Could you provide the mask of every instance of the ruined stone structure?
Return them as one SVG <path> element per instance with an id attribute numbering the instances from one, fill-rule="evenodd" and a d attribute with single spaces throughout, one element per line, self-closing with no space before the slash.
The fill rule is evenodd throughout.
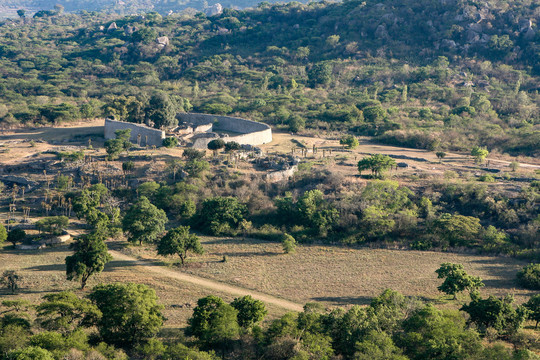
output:
<path id="1" fill-rule="evenodd" d="M 105 120 L 104 135 L 105 139 L 112 139 L 116 138 L 115 131 L 120 130 L 131 129 L 131 136 L 130 141 L 135 144 L 139 144 L 142 146 L 150 145 L 161 146 L 165 135 L 164 131 L 151 128 L 145 125 L 114 120 L 107 118 Z"/>
<path id="2" fill-rule="evenodd" d="M 193 147 L 206 150 L 208 142 L 220 136 L 214 132 L 235 133 L 221 138 L 226 142 L 230 142 L 235 141 L 242 145 L 260 145 L 268 143 L 272 141 L 272 134 L 271 129 L 268 125 L 250 120 L 233 117 L 219 115 L 186 113 L 181 113 L 176 116 L 180 121 L 190 125 L 196 129 L 204 129 L 205 133 L 193 134 L 191 138 Z"/>

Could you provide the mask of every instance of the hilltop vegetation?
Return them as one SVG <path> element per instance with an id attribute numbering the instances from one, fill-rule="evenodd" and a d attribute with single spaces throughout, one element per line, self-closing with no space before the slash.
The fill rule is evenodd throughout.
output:
<path id="1" fill-rule="evenodd" d="M 540 36 L 535 24 L 538 13 L 538 3 L 427 1 L 406 1 L 323 3 L 271 5 L 263 2 L 255 9 L 243 11 L 226 9 L 219 16 L 207 17 L 203 14 L 162 16 L 156 13 L 120 18 L 95 13 L 56 15 L 5 23 L 0 29 L 0 62 L 2 66 L 0 84 L 0 122 L 3 126 L 48 123 L 114 113 L 121 118 L 141 122 L 140 114 L 156 90 L 168 93 L 177 109 L 219 113 L 233 113 L 295 131 L 347 131 L 355 134 L 375 136 L 383 142 L 429 149 L 468 150 L 475 145 L 502 152 L 529 155 L 537 154 L 540 140 L 539 124 Z"/>

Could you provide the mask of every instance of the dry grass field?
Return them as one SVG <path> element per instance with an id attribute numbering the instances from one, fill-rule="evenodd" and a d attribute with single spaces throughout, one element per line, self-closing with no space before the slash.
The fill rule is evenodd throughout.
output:
<path id="1" fill-rule="evenodd" d="M 133 282 L 146 284 L 155 290 L 164 307 L 164 314 L 167 319 L 165 326 L 169 328 L 180 328 L 185 326 L 187 320 L 191 315 L 197 299 L 211 294 L 219 296 L 230 302 L 235 296 L 217 291 L 213 291 L 151 272 L 128 261 L 114 260 L 107 264 L 105 271 L 101 274 L 91 279 L 85 290 L 81 291 L 78 283 L 66 280 L 64 258 L 72 253 L 67 244 L 43 250 L 30 251 L 12 250 L 11 245 L 5 245 L 0 254 L 0 273 L 7 269 L 16 270 L 22 279 L 22 287 L 14 296 L 4 289 L 0 289 L 0 300 L 23 298 L 35 303 L 46 293 L 70 290 L 81 296 L 87 295 L 93 286 L 99 283 L 124 282 Z M 269 320 L 285 313 L 287 311 L 277 306 L 269 306 Z"/>
<path id="2" fill-rule="evenodd" d="M 319 245 L 299 246 L 294 255 L 283 255 L 280 244 L 254 240 L 202 237 L 205 255 L 189 258 L 186 267 L 179 267 L 177 259 L 173 257 L 164 258 L 156 255 L 152 247 L 125 246 L 120 242 L 109 244 L 114 248 L 144 261 L 144 266 L 125 260 L 112 260 L 102 274 L 90 280 L 87 290 L 80 291 L 77 283 L 66 281 L 65 276 L 64 258 L 71 253 L 68 246 L 64 245 L 39 251 L 12 250 L 8 244 L 0 254 L 0 271 L 11 269 L 17 270 L 24 280 L 19 295 L 11 295 L 4 290 L 0 291 L 0 300 L 21 296 L 34 302 L 47 292 L 72 290 L 82 296 L 88 293 L 92 286 L 100 282 L 134 282 L 143 283 L 155 289 L 161 302 L 165 306 L 166 326 L 170 328 L 181 328 L 185 325 L 198 298 L 211 294 L 218 295 L 231 302 L 235 295 L 195 285 L 152 271 L 150 266 L 191 274 L 300 303 L 319 302 L 329 307 L 365 304 L 388 287 L 407 295 L 433 301 L 444 307 L 455 307 L 459 305 L 440 294 L 436 288 L 441 281 L 433 271 L 443 262 L 463 263 L 469 274 L 480 276 L 487 286 L 480 293 L 497 295 L 514 294 L 518 302 L 523 302 L 535 292 L 515 288 L 514 279 L 516 271 L 527 263 L 510 258 L 444 253 L 379 249 L 353 249 Z M 269 320 L 281 315 L 288 310 L 275 306 L 269 306 L 270 313 Z M 223 256 L 227 256 L 227 261 L 222 263 Z M 463 295 L 460 301 L 464 301 L 468 298 Z"/>
<path id="3" fill-rule="evenodd" d="M 252 239 L 247 240 L 207 237 L 200 237 L 206 251 L 204 255 L 190 258 L 188 264 L 183 268 L 177 267 L 178 260 L 173 257 L 165 259 L 156 255 L 149 247 L 129 247 L 125 251 L 137 257 L 159 261 L 163 259 L 180 271 L 271 294 L 301 303 L 316 301 L 329 306 L 341 306 L 353 304 L 368 304 L 371 298 L 378 295 L 388 288 L 399 291 L 408 296 L 416 296 L 430 300 L 442 300 L 447 299 L 436 289 L 441 282 L 434 272 L 442 262 L 462 263 L 469 274 L 480 276 L 486 285 L 480 292 L 485 295 L 497 295 L 514 294 L 518 302 L 523 302 L 535 292 L 517 288 L 514 281 L 516 272 L 528 263 L 512 258 L 420 251 L 385 249 L 356 249 L 323 245 L 304 245 L 297 247 L 296 254 L 284 255 L 280 244 Z M 227 256 L 227 262 L 221 262 L 223 256 Z"/>

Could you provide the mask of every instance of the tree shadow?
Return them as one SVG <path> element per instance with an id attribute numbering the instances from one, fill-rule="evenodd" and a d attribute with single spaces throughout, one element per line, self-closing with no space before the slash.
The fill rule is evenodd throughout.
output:
<path id="1" fill-rule="evenodd" d="M 39 272 L 46 271 L 60 271 L 65 272 L 66 268 L 65 264 L 48 264 L 46 265 L 39 265 L 31 267 L 25 268 L 25 270 L 36 271 L 41 271 Z"/>
<path id="2" fill-rule="evenodd" d="M 489 258 L 485 259 L 479 259 L 471 261 L 481 265 L 480 269 L 484 271 L 495 279 L 484 279 L 483 282 L 486 287 L 503 289 L 506 290 L 514 290 L 518 288 L 524 289 L 516 283 L 516 274 L 523 266 L 528 265 L 526 261 L 520 261 L 516 259 L 494 258 Z M 531 294 L 522 294 L 526 296 Z"/>
<path id="3" fill-rule="evenodd" d="M 219 255 L 223 255 L 229 257 L 248 257 L 267 256 L 276 256 L 284 254 L 280 252 L 261 251 L 257 252 L 258 251 L 251 251 L 249 252 L 224 252 L 219 254 Z"/>
<path id="4" fill-rule="evenodd" d="M 373 299 L 373 297 L 363 296 L 342 296 L 336 297 L 329 296 L 325 297 L 313 297 L 309 300 L 320 302 L 327 302 L 333 305 L 341 306 L 350 305 L 369 305 Z"/>
<path id="5" fill-rule="evenodd" d="M 246 237 L 236 237 L 234 238 L 218 238 L 210 240 L 207 240 L 203 241 L 203 244 L 214 245 L 223 244 L 223 245 L 227 244 L 240 245 L 254 245 L 268 243 L 276 243 L 274 242 Z"/>
<path id="6" fill-rule="evenodd" d="M 141 266 L 164 266 L 163 261 L 151 259 L 139 259 L 135 261 L 127 260 L 113 260 L 105 265 L 104 272 L 111 272 L 116 269 L 120 269 L 128 267 Z"/>

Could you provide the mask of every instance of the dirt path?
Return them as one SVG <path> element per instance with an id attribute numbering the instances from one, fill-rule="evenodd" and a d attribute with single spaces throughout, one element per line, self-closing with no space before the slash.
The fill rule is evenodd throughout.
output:
<path id="1" fill-rule="evenodd" d="M 288 310 L 301 312 L 303 309 L 303 305 L 259 292 L 235 286 L 229 285 L 219 282 L 203 278 L 164 268 L 160 266 L 152 265 L 147 264 L 135 258 L 110 249 L 109 252 L 115 259 L 125 261 L 130 261 L 150 272 L 178 280 L 190 283 L 214 290 L 239 296 L 250 295 L 254 298 L 263 302 L 281 307 Z"/>

